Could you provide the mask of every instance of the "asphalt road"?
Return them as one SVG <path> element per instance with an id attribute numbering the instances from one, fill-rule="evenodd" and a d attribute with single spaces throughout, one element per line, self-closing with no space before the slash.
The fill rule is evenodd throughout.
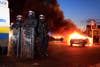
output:
<path id="1" fill-rule="evenodd" d="M 7 65 L 4 67 L 23 67 L 21 66 L 26 67 L 100 67 L 100 46 L 90 47 L 70 47 L 65 44 L 65 43 L 56 42 L 52 42 L 49 44 L 49 48 L 48 51 L 49 55 L 48 57 L 40 58 L 36 58 L 32 60 L 33 59 L 22 59 L 18 60 L 20 59 L 13 57 L 0 57 L 0 67 L 4 66 L 2 65 Z"/>

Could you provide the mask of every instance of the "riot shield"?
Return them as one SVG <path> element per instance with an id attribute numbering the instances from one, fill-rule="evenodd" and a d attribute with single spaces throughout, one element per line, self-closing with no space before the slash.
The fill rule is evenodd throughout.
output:
<path id="1" fill-rule="evenodd" d="M 23 28 L 22 33 L 22 43 L 21 48 L 22 46 L 21 51 L 21 57 L 23 57 L 23 56 L 27 58 L 34 58 L 34 28 L 30 27 L 26 28 Z"/>
<path id="2" fill-rule="evenodd" d="M 21 27 L 17 28 L 13 28 L 12 30 L 13 32 L 11 39 L 11 43 L 13 47 L 13 50 L 15 51 L 13 51 L 16 56 L 18 57 L 22 57 L 26 58 L 24 57 L 29 58 L 34 58 L 34 31 L 35 31 L 33 27 Z"/>

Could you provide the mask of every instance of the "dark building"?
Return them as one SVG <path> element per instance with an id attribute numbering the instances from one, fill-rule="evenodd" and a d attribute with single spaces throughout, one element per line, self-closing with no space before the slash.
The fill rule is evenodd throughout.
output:
<path id="1" fill-rule="evenodd" d="M 96 29 L 93 30 L 93 35 L 94 33 L 93 37 L 94 35 L 93 39 L 94 37 L 94 41 L 100 42 L 100 25 L 97 25 Z M 88 36 L 92 37 L 91 25 L 87 25 L 86 27 L 86 31 L 85 32 Z M 95 39 L 96 38 L 98 39 Z"/>

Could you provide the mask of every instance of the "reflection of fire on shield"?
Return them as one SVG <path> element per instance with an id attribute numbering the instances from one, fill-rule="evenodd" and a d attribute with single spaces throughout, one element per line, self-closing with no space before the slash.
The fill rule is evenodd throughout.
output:
<path id="1" fill-rule="evenodd" d="M 14 52 L 17 57 L 23 57 L 30 58 L 34 58 L 34 28 L 31 27 L 27 28 L 16 28 L 18 29 L 14 28 L 11 30 L 11 35 L 10 33 L 11 37 L 10 35 L 11 38 L 11 42 L 10 40 L 12 47 L 13 45 Z"/>
<path id="2" fill-rule="evenodd" d="M 28 28 L 26 28 L 28 29 L 24 28 L 22 34 L 23 32 L 22 37 L 23 35 L 23 40 L 22 38 L 23 42 L 21 52 L 21 56 L 27 57 L 30 58 L 30 57 L 33 58 L 34 56 L 34 28 L 30 28 L 32 27 Z"/>

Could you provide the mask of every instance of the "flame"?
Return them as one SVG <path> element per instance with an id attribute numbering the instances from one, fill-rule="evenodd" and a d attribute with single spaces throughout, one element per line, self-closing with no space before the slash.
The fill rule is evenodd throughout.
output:
<path id="1" fill-rule="evenodd" d="M 48 36 L 51 36 L 55 39 L 59 39 L 63 37 L 59 34 L 52 34 Z"/>
<path id="2" fill-rule="evenodd" d="M 75 39 L 73 38 L 78 39 L 86 39 L 86 37 L 77 32 L 75 32 L 71 34 L 70 37 L 71 38 L 72 38 Z"/>
<path id="3" fill-rule="evenodd" d="M 56 39 L 59 39 L 63 37 L 61 36 L 52 36 Z"/>
<path id="4" fill-rule="evenodd" d="M 67 39 L 67 42 L 69 46 L 70 44 L 70 40 L 73 39 L 88 39 L 88 44 L 87 42 L 86 46 L 92 46 L 93 44 L 93 39 L 92 38 L 80 33 L 75 31 L 76 32 L 71 33 Z M 79 45 L 73 44 L 74 46 L 78 46 Z"/>

